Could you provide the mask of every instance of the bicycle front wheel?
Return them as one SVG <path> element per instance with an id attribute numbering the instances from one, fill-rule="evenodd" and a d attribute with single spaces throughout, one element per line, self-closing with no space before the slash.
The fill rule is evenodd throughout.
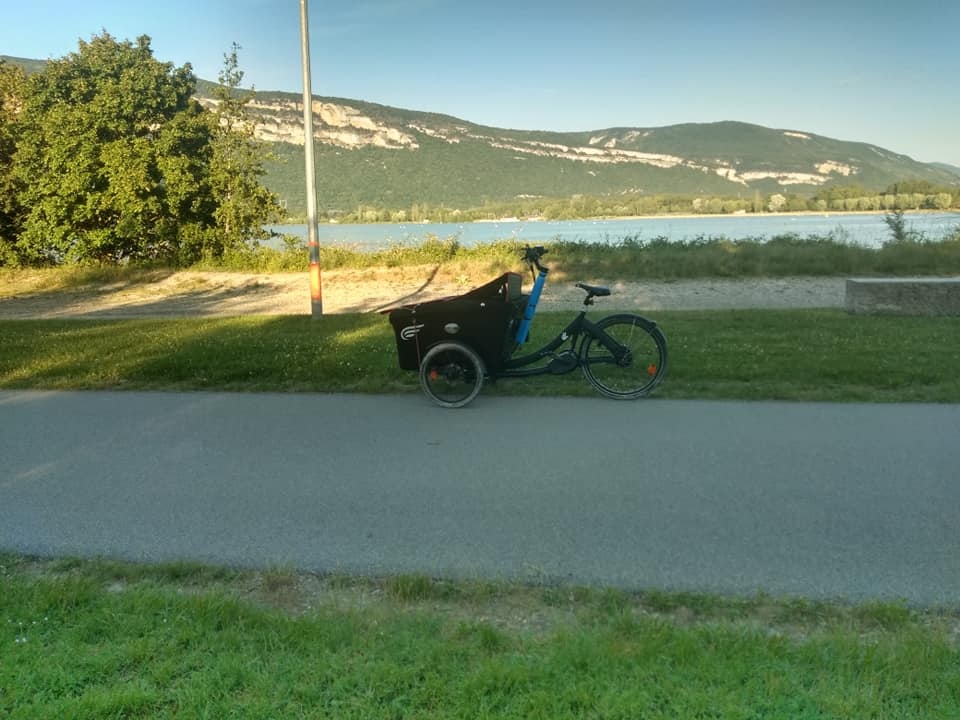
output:
<path id="1" fill-rule="evenodd" d="M 602 394 L 613 399 L 635 399 L 649 394 L 663 379 L 667 365 L 667 346 L 665 336 L 655 324 L 637 315 L 619 314 L 605 317 L 596 324 L 618 345 L 616 353 L 604 345 L 597 337 L 589 336 L 585 339 L 581 352 L 581 363 L 585 378 Z"/>
<path id="2" fill-rule="evenodd" d="M 472 401 L 480 391 L 484 377 L 484 367 L 481 359 L 473 349 L 459 342 L 441 342 L 428 350 L 421 363 L 419 374 L 421 387 L 426 395 L 435 403 L 443 407 L 454 408 L 462 407 Z"/>

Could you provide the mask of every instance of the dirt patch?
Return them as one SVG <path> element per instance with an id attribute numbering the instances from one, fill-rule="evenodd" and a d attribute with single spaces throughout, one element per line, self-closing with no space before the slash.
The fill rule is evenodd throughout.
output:
<path id="1" fill-rule="evenodd" d="M 181 271 L 146 282 L 119 282 L 84 285 L 62 289 L 45 289 L 40 282 L 19 284 L 14 293 L 0 294 L 0 319 L 89 318 L 127 318 L 311 314 L 309 276 L 305 273 L 281 273 L 273 274 Z M 624 309 L 639 311 L 714 309 L 843 307 L 846 282 L 841 278 L 763 278 L 666 281 L 611 282 L 612 297 L 597 300 L 596 312 Z M 434 266 L 323 272 L 322 278 L 324 314 L 372 312 L 398 305 L 459 294 L 492 278 L 440 273 Z M 583 295 L 571 279 L 552 277 L 539 308 L 549 310 L 575 310 L 581 306 Z M 524 290 L 530 289 L 529 277 L 525 278 Z M 604 279 L 590 278 L 591 282 L 602 283 Z"/>

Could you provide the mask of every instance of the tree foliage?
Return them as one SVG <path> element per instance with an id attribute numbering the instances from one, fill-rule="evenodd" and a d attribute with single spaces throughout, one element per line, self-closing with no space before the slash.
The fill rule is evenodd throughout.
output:
<path id="1" fill-rule="evenodd" d="M 79 44 L 78 52 L 51 62 L 27 83 L 14 171 L 22 184 L 21 201 L 28 208 L 19 242 L 21 256 L 34 263 L 47 255 L 63 261 L 95 261 L 103 263 L 175 255 L 181 225 L 204 222 L 205 171 L 202 150 L 209 140 L 209 129 L 199 105 L 191 99 L 195 81 L 189 65 L 179 68 L 154 60 L 146 35 L 133 42 L 118 42 L 106 33 Z"/>
<path id="2" fill-rule="evenodd" d="M 264 222 L 277 222 L 282 218 L 278 198 L 261 184 L 260 179 L 264 174 L 263 161 L 267 154 L 265 147 L 254 135 L 255 125 L 245 110 L 254 96 L 253 90 L 242 91 L 241 86 L 244 73 L 239 69 L 238 56 L 239 46 L 234 43 L 230 53 L 224 55 L 224 66 L 218 77 L 220 85 L 214 89 L 217 123 L 213 136 L 211 170 L 211 184 L 217 207 L 215 214 L 216 223 L 222 242 L 221 252 L 242 249 L 249 240 L 265 239 L 269 234 L 264 228 Z"/>
<path id="3" fill-rule="evenodd" d="M 19 193 L 13 173 L 13 157 L 17 144 L 18 124 L 25 81 L 25 76 L 19 68 L 0 61 L 0 265 L 11 264 L 16 260 L 14 241 L 21 227 L 23 210 L 19 202 Z"/>
<path id="4" fill-rule="evenodd" d="M 0 237 L 4 237 L 6 253 L 0 260 L 8 264 L 37 264 L 47 262 L 84 262 L 113 263 L 150 260 L 187 264 L 205 256 L 217 256 L 257 235 L 264 222 L 272 220 L 270 194 L 258 185 L 257 148 L 238 123 L 223 122 L 223 114 L 210 114 L 194 99 L 196 80 L 189 63 L 179 68 L 155 59 L 147 36 L 121 43 L 105 32 L 79 44 L 77 52 L 51 62 L 25 82 L 0 74 L 0 139 L 10 163 L 0 165 L 0 184 L 13 189 L 16 207 L 0 206 Z M 22 89 L 13 122 L 6 86 Z"/>
<path id="5" fill-rule="evenodd" d="M 960 194 L 953 196 L 947 191 L 932 195 L 916 193 L 838 197 L 828 202 L 821 193 L 812 198 L 792 193 L 756 194 L 750 198 L 723 196 L 692 196 L 685 194 L 622 194 L 599 196 L 576 196 L 568 198 L 527 198 L 501 202 L 488 202 L 482 205 L 462 208 L 419 202 L 404 208 L 393 208 L 360 202 L 346 212 L 328 212 L 327 216 L 340 222 L 463 222 L 513 217 L 558 220 L 676 214 L 716 214 L 880 211 L 929 209 L 942 211 L 960 207 Z"/>

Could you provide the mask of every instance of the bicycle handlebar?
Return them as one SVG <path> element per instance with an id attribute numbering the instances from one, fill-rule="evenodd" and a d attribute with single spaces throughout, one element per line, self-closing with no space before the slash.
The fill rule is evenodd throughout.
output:
<path id="1" fill-rule="evenodd" d="M 540 262 L 541 257 L 549 251 L 544 246 L 526 246 L 524 250 L 523 261 L 543 272 L 548 272 L 548 269 L 543 266 Z"/>

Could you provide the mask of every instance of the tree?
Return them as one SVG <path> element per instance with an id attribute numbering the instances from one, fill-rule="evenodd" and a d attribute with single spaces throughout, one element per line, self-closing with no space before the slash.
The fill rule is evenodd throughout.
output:
<path id="1" fill-rule="evenodd" d="M 929 195 L 944 191 L 949 192 L 949 188 L 937 185 L 927 180 L 905 180 L 893 184 L 886 189 L 886 192 L 896 195 L 899 194 L 912 193 L 924 195 Z"/>
<path id="2" fill-rule="evenodd" d="M 886 213 L 884 217 L 884 221 L 891 233 L 892 237 L 892 242 L 900 244 L 914 242 L 920 239 L 921 235 L 908 226 L 903 210 L 898 209 L 891 212 Z"/>
<path id="3" fill-rule="evenodd" d="M 261 184 L 260 179 L 265 173 L 263 163 L 268 156 L 264 144 L 255 138 L 255 122 L 248 112 L 248 105 L 254 96 L 253 90 L 243 91 L 241 85 L 244 74 L 239 68 L 238 57 L 240 46 L 234 43 L 230 53 L 224 54 L 224 66 L 218 77 L 220 85 L 214 90 L 216 124 L 213 137 L 211 167 L 211 184 L 217 208 L 215 213 L 217 242 L 206 249 L 217 257 L 228 251 L 242 250 L 248 246 L 248 242 L 265 239 L 271 235 L 264 225 L 282 219 L 282 211 L 278 198 Z"/>
<path id="4" fill-rule="evenodd" d="M 117 263 L 133 259 L 178 257 L 181 235 L 201 233 L 212 223 L 213 204 L 208 181 L 210 124 L 193 96 L 196 81 L 189 64 L 179 68 L 154 60 L 149 37 L 141 35 L 135 43 L 118 41 L 105 32 L 79 44 L 77 52 L 50 63 L 27 81 L 14 166 L 15 176 L 22 185 L 21 202 L 27 210 L 18 244 L 21 255 L 35 262 L 51 256 L 57 261 Z"/>
<path id="5" fill-rule="evenodd" d="M 770 196 L 767 205 L 767 209 L 771 212 L 779 212 L 783 209 L 787 202 L 787 199 L 781 194 L 777 193 Z"/>
<path id="6" fill-rule="evenodd" d="M 952 195 L 948 192 L 940 192 L 933 196 L 932 204 L 933 208 L 940 210 L 945 210 L 950 208 L 953 200 Z"/>
<path id="7" fill-rule="evenodd" d="M 19 265 L 20 261 L 15 242 L 22 224 L 23 209 L 18 202 L 19 192 L 13 172 L 13 157 L 17 143 L 18 125 L 25 79 L 23 72 L 17 67 L 0 61 L 0 265 Z"/>

